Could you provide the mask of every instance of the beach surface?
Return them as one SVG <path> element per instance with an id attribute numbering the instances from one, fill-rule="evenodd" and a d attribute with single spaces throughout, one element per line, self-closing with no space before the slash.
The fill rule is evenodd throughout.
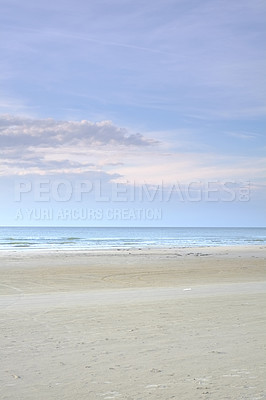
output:
<path id="1" fill-rule="evenodd" d="M 123 400 L 166 400 L 170 399 L 191 400 L 204 399 L 208 400 L 239 399 L 257 400 L 266 398 L 264 379 L 266 370 L 265 338 L 266 324 L 265 312 L 266 288 L 266 247 L 262 246 L 228 247 L 105 250 L 99 251 L 55 251 L 23 250 L 1 251 L 0 256 L 0 308 L 1 332 L 0 399 L 5 400 L 53 400 L 57 399 L 76 400 L 112 399 Z"/>

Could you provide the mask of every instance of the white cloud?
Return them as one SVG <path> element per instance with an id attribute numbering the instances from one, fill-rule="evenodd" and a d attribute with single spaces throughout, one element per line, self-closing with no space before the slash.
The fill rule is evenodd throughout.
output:
<path id="1" fill-rule="evenodd" d="M 181 130 L 177 132 L 176 142 L 174 147 L 171 139 L 172 132 L 166 132 L 164 142 L 160 140 L 163 136 L 163 132 L 151 132 L 147 135 L 133 133 L 108 121 L 94 123 L 90 121 L 57 121 L 53 119 L 35 119 L 5 115 L 0 118 L 0 141 L 2 150 L 0 160 L 2 175 L 11 176 L 21 175 L 62 176 L 76 176 L 76 178 L 101 179 L 108 181 L 124 182 L 140 184 L 146 183 L 155 185 L 160 183 L 171 184 L 177 181 L 182 182 L 190 182 L 196 180 L 254 180 L 263 179 L 265 161 L 262 157 L 258 157 L 216 154 L 207 146 L 197 147 L 201 144 L 193 136 L 193 131 Z M 189 140 L 191 144 L 189 151 Z"/>
<path id="2" fill-rule="evenodd" d="M 43 119 L 41 120 L 5 115 L 0 118 L 0 144 L 2 148 L 9 147 L 49 146 L 76 145 L 88 146 L 89 145 L 110 145 L 141 146 L 148 146 L 154 144 L 155 142 L 138 133 L 129 134 L 126 129 L 118 127 L 109 121 L 96 122 L 96 123 L 85 120 L 81 121 L 57 121 L 53 119 Z"/>
<path id="3" fill-rule="evenodd" d="M 245 181 L 255 181 L 265 178 L 265 158 L 251 157 L 224 156 L 211 153 L 177 153 L 167 156 L 156 154 L 151 155 L 145 158 L 140 155 L 133 155 L 127 157 L 128 164 L 120 168 L 116 168 L 116 172 L 122 176 L 116 180 L 121 182 L 125 181 L 125 176 L 128 181 L 141 184 L 146 183 L 157 185 L 162 182 L 166 184 L 172 184 L 176 182 L 186 183 L 201 180 L 205 181 L 212 180 L 227 181 L 225 180 L 234 181 L 238 180 Z"/>
<path id="4" fill-rule="evenodd" d="M 247 140 L 254 140 L 261 136 L 260 135 L 256 133 L 250 132 L 245 132 L 241 131 L 243 132 L 227 132 L 227 135 L 233 137 L 240 139 Z"/>
<path id="5" fill-rule="evenodd" d="M 108 121 L 95 123 L 86 120 L 80 121 L 57 121 L 53 119 L 35 119 L 3 115 L 0 118 L 0 138 L 2 174 L 25 174 L 34 173 L 38 174 L 53 173 L 86 173 L 90 171 L 100 171 L 113 168 L 121 165 L 121 160 L 115 153 L 123 153 L 126 148 L 140 148 L 151 147 L 158 142 L 145 137 L 139 133 L 129 133 L 126 129 L 119 127 Z"/>

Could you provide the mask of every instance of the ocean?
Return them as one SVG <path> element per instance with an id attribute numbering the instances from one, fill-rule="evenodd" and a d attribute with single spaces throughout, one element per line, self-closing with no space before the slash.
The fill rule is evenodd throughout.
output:
<path id="1" fill-rule="evenodd" d="M 186 228 L 164 227 L 119 227 L 115 228 L 111 227 L 103 228 L 105 227 L 0 227 L 0 250 L 21 249 L 39 249 L 62 250 L 72 249 L 81 250 L 110 249 L 151 248 L 160 248 L 214 246 L 237 245 L 266 245 L 266 228 Z"/>

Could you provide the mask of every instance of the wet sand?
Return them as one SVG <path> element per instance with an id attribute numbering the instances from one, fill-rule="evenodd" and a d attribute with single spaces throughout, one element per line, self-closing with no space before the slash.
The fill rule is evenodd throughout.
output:
<path id="1" fill-rule="evenodd" d="M 14 251 L 0 253 L 1 358 L 0 373 L 0 396 L 2 400 L 68 399 L 121 399 L 125 400 L 212 399 L 265 399 L 265 329 L 266 247 L 226 247 L 187 249 L 136 249 L 86 252 L 82 251 Z"/>

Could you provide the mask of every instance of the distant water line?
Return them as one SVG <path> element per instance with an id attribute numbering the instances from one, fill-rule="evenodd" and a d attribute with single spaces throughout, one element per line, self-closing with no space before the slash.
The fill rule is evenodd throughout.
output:
<path id="1" fill-rule="evenodd" d="M 109 227 L 105 228 L 87 227 L 0 227 L 0 250 L 21 249 L 52 249 L 56 250 L 65 249 L 75 249 L 88 250 L 92 249 L 160 248 L 187 247 L 247 245 L 266 245 L 266 228 L 170 228 L 166 227 L 146 228 L 115 228 Z"/>

